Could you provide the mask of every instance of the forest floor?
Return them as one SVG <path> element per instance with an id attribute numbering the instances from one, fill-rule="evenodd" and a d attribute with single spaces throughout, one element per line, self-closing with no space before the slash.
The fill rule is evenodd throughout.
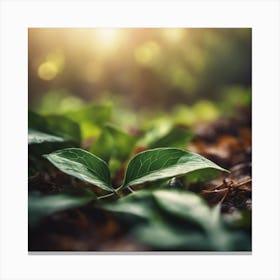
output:
<path id="1" fill-rule="evenodd" d="M 223 218 L 231 220 L 239 216 L 241 210 L 252 210 L 252 182 L 251 165 L 252 161 L 251 152 L 252 145 L 251 120 L 251 111 L 243 110 L 237 117 L 223 117 L 210 124 L 201 124 L 194 127 L 195 137 L 187 149 L 203 156 L 231 171 L 229 174 L 224 174 L 214 180 L 203 183 L 194 183 L 183 187 L 202 196 L 211 207 L 221 201 Z M 82 207 L 58 212 L 44 218 L 37 227 L 29 227 L 29 251 L 149 251 L 154 250 L 139 243 L 128 234 L 128 228 L 122 224 L 109 212 L 88 205 Z M 45 194 L 50 194 L 59 192 L 74 185 L 85 184 L 53 168 L 50 172 L 37 174 L 29 179 L 29 191 L 39 191 Z"/>

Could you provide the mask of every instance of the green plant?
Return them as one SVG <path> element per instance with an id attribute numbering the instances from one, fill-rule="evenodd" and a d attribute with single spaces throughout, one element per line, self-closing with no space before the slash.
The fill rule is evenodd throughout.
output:
<path id="1" fill-rule="evenodd" d="M 65 211 L 75 208 L 87 207 L 93 212 L 99 210 L 109 212 L 118 220 L 128 228 L 129 234 L 139 242 L 157 250 L 207 250 L 211 251 L 250 250 L 250 238 L 244 232 L 242 226 L 235 228 L 225 223 L 221 216 L 220 203 L 213 208 L 209 207 L 201 196 L 187 190 L 187 185 L 191 182 L 202 182 L 215 178 L 221 173 L 230 172 L 200 155 L 183 149 L 193 136 L 191 130 L 184 126 L 163 122 L 160 126 L 154 125 L 146 127 L 141 135 L 133 136 L 106 122 L 109 115 L 105 107 L 99 106 L 101 117 L 93 119 L 91 124 L 89 110 L 80 109 L 78 114 L 50 115 L 42 116 L 35 113 L 29 112 L 29 131 L 28 135 L 30 171 L 30 179 L 37 174 L 60 174 L 53 167 L 73 177 L 76 186 L 67 186 L 64 190 L 46 194 L 36 191 L 29 191 L 28 214 L 30 227 L 36 227 L 46 217 L 58 212 Z M 94 141 L 88 146 L 88 150 L 80 148 L 86 138 L 80 128 L 82 123 L 99 129 L 97 134 L 93 131 Z M 145 149 L 137 154 L 138 148 Z M 116 181 L 116 176 L 123 177 Z M 234 224 L 243 223 L 237 220 Z M 182 186 L 177 182 L 183 182 Z"/>
<path id="2" fill-rule="evenodd" d="M 53 152 L 43 156 L 46 158 L 60 170 L 81 180 L 91 183 L 108 192 L 106 196 L 117 195 L 120 190 L 136 185 L 158 180 L 166 179 L 206 169 L 228 172 L 226 170 L 207 159 L 197 154 L 174 148 L 158 148 L 145 151 L 138 154 L 129 161 L 122 185 L 117 187 L 111 185 L 110 173 L 109 166 L 100 158 L 84 150 L 76 148 L 68 148 Z"/>

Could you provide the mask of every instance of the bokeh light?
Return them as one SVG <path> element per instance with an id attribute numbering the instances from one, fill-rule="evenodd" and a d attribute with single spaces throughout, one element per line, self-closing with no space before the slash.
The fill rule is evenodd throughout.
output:
<path id="1" fill-rule="evenodd" d="M 154 41 L 149 41 L 135 49 L 134 55 L 137 62 L 144 65 L 148 65 L 159 55 L 160 51 L 160 47 L 158 43 Z"/>
<path id="2" fill-rule="evenodd" d="M 43 80 L 49 81 L 50 80 L 54 79 L 55 77 L 58 73 L 58 69 L 56 65 L 54 63 L 47 61 L 48 62 L 44 62 L 39 66 L 38 71 L 38 76 Z"/>
<path id="3" fill-rule="evenodd" d="M 232 112 L 230 107 L 249 103 L 251 92 L 251 29 L 241 28 L 218 28 L 214 29 L 186 28 L 87 28 L 78 29 L 64 28 L 53 29 L 43 28 L 30 29 L 29 31 L 29 104 L 31 108 L 44 108 L 44 97 L 54 92 L 60 93 L 63 88 L 67 93 L 63 98 L 75 96 L 83 102 L 88 103 L 92 102 L 99 103 L 110 99 L 136 111 L 147 110 L 157 111 L 164 110 L 170 111 L 182 105 L 190 108 L 202 99 L 211 102 L 221 102 L 220 110 L 227 108 L 226 112 Z M 215 115 L 212 110 L 209 114 Z"/>

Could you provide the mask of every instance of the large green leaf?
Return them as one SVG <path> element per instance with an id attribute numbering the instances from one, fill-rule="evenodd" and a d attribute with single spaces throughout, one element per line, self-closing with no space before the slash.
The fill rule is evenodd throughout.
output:
<path id="1" fill-rule="evenodd" d="M 31 129 L 28 129 L 28 143 L 29 145 L 34 144 L 38 144 L 46 142 L 64 142 L 67 141 L 63 138 L 62 137 L 50 134 L 49 134 Z"/>
<path id="2" fill-rule="evenodd" d="M 48 126 L 48 124 L 45 118 L 42 116 L 34 112 L 30 111 L 28 111 L 28 128 L 38 131 L 48 133 L 53 134 L 53 131 L 50 130 Z"/>
<path id="3" fill-rule="evenodd" d="M 79 194 L 62 193 L 51 195 L 42 195 L 33 193 L 29 194 L 28 201 L 28 221 L 29 225 L 33 226 L 37 223 L 44 217 L 56 212 L 85 205 L 96 198 L 92 192 L 85 191 Z"/>
<path id="4" fill-rule="evenodd" d="M 73 176 L 82 180 L 93 184 L 105 190 L 110 191 L 115 191 L 111 186 L 110 177 L 110 172 L 107 164 L 103 160 L 88 152 L 84 150 L 76 148 L 70 148 L 57 151 L 44 156 L 59 169 L 65 173 Z"/>
<path id="5" fill-rule="evenodd" d="M 148 150 L 137 155 L 129 162 L 126 173 L 124 181 L 122 187 L 125 187 L 138 184 L 144 183 L 149 181 L 153 181 L 161 179 L 170 178 L 176 176 L 183 175 L 196 170 L 202 170 L 208 168 L 228 172 L 226 170 L 207 159 L 197 154 L 174 148 L 158 148 L 156 149 Z"/>
<path id="6" fill-rule="evenodd" d="M 161 209 L 178 217 L 183 219 L 187 219 L 195 223 L 200 223 L 198 224 L 207 230 L 212 224 L 212 216 L 211 212 L 209 208 L 199 196 L 191 192 L 182 192 L 172 191 L 174 192 L 163 190 L 158 190 L 153 194 L 156 200 Z"/>
<path id="7" fill-rule="evenodd" d="M 209 242 L 216 248 L 222 249 L 229 248 L 231 241 L 223 226 L 221 222 L 220 211 L 220 205 L 218 205 L 212 209 L 208 207 L 201 197 L 191 192 L 185 191 L 174 191 L 172 192 L 164 190 L 159 190 L 154 193 L 155 200 L 163 211 L 176 217 L 189 222 L 202 228 L 207 235 Z"/>
<path id="8" fill-rule="evenodd" d="M 59 137 L 64 139 L 64 141 L 73 141 L 77 144 L 79 144 L 81 139 L 81 134 L 79 125 L 75 122 L 63 116 L 55 115 L 42 116 L 34 112 L 30 111 L 28 113 L 28 127 L 31 131 L 36 131 L 40 133 L 43 133 Z M 50 142 L 54 142 L 53 140 Z M 41 143 L 46 141 L 42 141 Z"/>
<path id="9" fill-rule="evenodd" d="M 175 225 L 170 224 L 168 221 L 160 221 L 162 222 L 142 224 L 136 227 L 135 228 L 132 233 L 137 240 L 142 243 L 158 250 L 187 251 L 203 251 L 218 250 L 208 240 L 204 233 L 200 231 L 195 231 Z"/>
<path id="10" fill-rule="evenodd" d="M 56 150 L 70 147 L 74 147 L 74 143 L 63 137 L 52 134 L 39 131 L 32 129 L 28 129 L 28 153 L 29 159 L 33 158 L 36 161 L 40 160 L 42 155 L 46 153 L 50 153 Z M 39 162 L 35 163 L 34 161 L 35 167 L 39 166 Z"/>

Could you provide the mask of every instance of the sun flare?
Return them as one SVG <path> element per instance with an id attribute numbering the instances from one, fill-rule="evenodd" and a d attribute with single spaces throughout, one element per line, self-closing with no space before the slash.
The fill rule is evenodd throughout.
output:
<path id="1" fill-rule="evenodd" d="M 114 43 L 119 40 L 120 33 L 119 29 L 115 28 L 104 28 L 102 29 L 97 29 L 95 33 L 96 34 L 96 38 L 101 44 L 109 46 L 109 45 Z"/>

